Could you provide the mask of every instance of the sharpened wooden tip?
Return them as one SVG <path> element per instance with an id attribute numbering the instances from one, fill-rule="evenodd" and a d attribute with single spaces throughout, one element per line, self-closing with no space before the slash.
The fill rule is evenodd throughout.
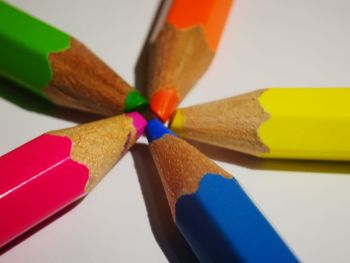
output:
<path id="1" fill-rule="evenodd" d="M 72 159 L 77 162 L 87 166 L 89 170 L 89 180 L 86 186 L 86 191 L 90 191 L 104 176 L 122 156 L 135 142 L 137 138 L 137 131 L 133 124 L 134 119 L 125 114 L 81 125 L 71 128 L 48 132 L 50 134 L 67 137 L 70 138 L 73 144 L 72 146 L 71 155 Z"/>
<path id="2" fill-rule="evenodd" d="M 268 147 L 262 143 L 259 137 L 258 132 L 259 127 L 269 118 L 269 114 L 262 107 L 259 102 L 259 98 L 265 90 L 256 91 L 225 99 L 184 108 L 177 110 L 174 118 L 170 125 L 171 129 L 183 137 L 237 151 L 258 156 L 261 154 L 269 151 Z"/>
<path id="3" fill-rule="evenodd" d="M 220 175 L 226 178 L 232 178 L 232 176 L 221 168 L 190 144 L 172 134 L 172 132 L 167 129 L 159 122 L 153 120 L 148 123 L 145 131 L 148 139 L 150 140 L 150 149 L 155 163 L 163 184 L 172 213 L 174 221 L 175 219 L 175 209 L 176 201 L 183 195 L 190 194 L 196 192 L 203 176 L 208 173 L 212 173 Z"/>
<path id="4" fill-rule="evenodd" d="M 203 27 L 197 27 L 191 28 L 184 30 L 178 30 L 169 23 L 165 23 L 155 40 L 151 45 L 150 53 L 148 79 L 148 97 L 152 98 L 157 91 L 168 88 L 172 88 L 176 90 L 176 94 L 180 102 L 203 74 L 206 71 L 214 56 L 214 52 L 209 49 L 204 36 Z"/>
<path id="5" fill-rule="evenodd" d="M 71 38 L 70 48 L 60 52 L 49 54 L 49 60 L 51 64 L 53 75 L 48 87 L 43 90 L 44 94 L 50 98 L 56 104 L 62 106 L 90 112 L 106 116 L 111 116 L 123 112 L 126 107 L 125 102 L 130 92 L 136 92 L 126 82 L 102 61 L 97 57 L 85 46 L 76 39 Z"/>
<path id="6" fill-rule="evenodd" d="M 178 0 L 172 2 L 171 6 L 165 5 L 166 8 L 170 8 L 165 21 L 163 20 L 165 16 L 163 14 L 158 22 L 164 23 L 161 29 L 158 23 L 152 36 L 150 50 L 148 82 L 148 97 L 151 99 L 158 91 L 170 88 L 175 89 L 179 104 L 187 94 L 205 72 L 213 59 L 232 1 L 233 0 Z M 159 116 L 164 121 L 167 116 Z"/>

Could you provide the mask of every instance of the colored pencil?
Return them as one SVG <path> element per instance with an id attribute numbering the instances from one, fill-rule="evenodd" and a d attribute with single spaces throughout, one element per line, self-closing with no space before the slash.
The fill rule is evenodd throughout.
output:
<path id="1" fill-rule="evenodd" d="M 1 213 L 0 236 L 0 247 L 71 203 L 82 197 L 92 190 L 104 176 L 121 157 L 135 142 L 142 133 L 147 121 L 138 113 L 133 112 L 62 130 L 52 131 L 44 134 L 0 157 L 0 209 Z"/>
<path id="2" fill-rule="evenodd" d="M 207 69 L 215 54 L 222 31 L 233 0 L 174 0 L 172 1 L 166 1 L 158 22 L 151 37 L 151 50 L 149 58 L 148 92 L 151 108 L 156 115 L 164 122 L 166 121 L 173 112 L 178 104 Z"/>
<path id="3" fill-rule="evenodd" d="M 146 107 L 149 103 L 136 90 L 132 88 L 119 76 L 79 41 L 67 34 L 42 22 L 0 0 L 0 76 L 13 80 L 29 90 L 45 98 L 58 105 L 107 116 L 114 115 L 118 113 L 131 111 Z"/>
<path id="4" fill-rule="evenodd" d="M 162 125 L 159 121 L 154 119 L 147 124 L 145 131 L 150 144 L 150 149 L 165 190 L 174 221 L 202 263 L 203 262 L 297 262 L 296 258 L 234 178 L 188 143 L 178 137 Z"/>
<path id="5" fill-rule="evenodd" d="M 171 129 L 183 137 L 249 154 L 260 157 L 276 158 L 335 160 L 350 161 L 350 89 L 346 88 L 271 88 L 252 92 L 238 96 L 186 108 L 178 109 L 170 125 Z"/>

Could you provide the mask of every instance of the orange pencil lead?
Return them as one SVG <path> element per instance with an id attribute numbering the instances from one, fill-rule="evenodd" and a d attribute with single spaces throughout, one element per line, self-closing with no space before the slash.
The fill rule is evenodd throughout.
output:
<path id="1" fill-rule="evenodd" d="M 157 91 L 153 96 L 150 103 L 151 110 L 155 113 L 158 118 L 164 122 L 166 122 L 175 110 L 178 103 L 179 103 L 179 99 L 174 89 L 164 89 Z"/>
<path id="2" fill-rule="evenodd" d="M 148 77 L 148 95 L 151 102 L 151 108 L 156 115 L 164 122 L 169 118 L 174 111 L 177 104 L 180 103 L 205 72 L 208 68 L 214 56 L 233 0 L 173 0 L 170 5 L 164 5 L 163 14 L 160 18 L 150 39 Z"/>

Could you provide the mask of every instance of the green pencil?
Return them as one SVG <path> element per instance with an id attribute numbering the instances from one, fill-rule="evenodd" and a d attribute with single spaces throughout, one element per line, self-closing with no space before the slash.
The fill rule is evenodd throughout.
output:
<path id="1" fill-rule="evenodd" d="M 147 100 L 131 87 L 127 83 L 80 42 L 71 36 L 35 18 L 0 0 L 0 75 L 18 83 L 22 86 L 39 95 L 46 98 L 55 104 L 62 106 L 104 115 L 111 115 L 126 111 L 130 111 L 148 106 Z"/>

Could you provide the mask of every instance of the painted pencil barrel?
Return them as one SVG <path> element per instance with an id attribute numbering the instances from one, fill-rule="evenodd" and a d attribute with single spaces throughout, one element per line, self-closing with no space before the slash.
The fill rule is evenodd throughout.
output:
<path id="1" fill-rule="evenodd" d="M 162 182 L 174 220 L 176 224 L 198 257 L 203 262 L 297 262 L 296 258 L 276 232 L 233 177 L 191 145 L 177 136 L 166 128 L 158 120 L 152 120 L 147 123 L 146 132 L 147 139 L 150 143 L 150 149 Z"/>
<path id="2" fill-rule="evenodd" d="M 269 263 L 276 262 L 298 262 L 298 261 L 269 223 L 246 194 L 235 179 L 227 179 L 215 174 L 206 174 L 202 179 L 197 191 L 189 195 L 184 195 L 179 198 L 176 204 L 176 223 L 182 233 L 189 243 L 201 262 L 264 262 Z"/>
<path id="3" fill-rule="evenodd" d="M 151 52 L 149 62 L 149 87 L 148 94 L 151 101 L 151 109 L 162 121 L 166 121 L 174 111 L 177 105 L 205 72 L 210 64 L 216 51 L 224 26 L 228 14 L 233 1 L 231 0 L 175 0 L 171 1 L 165 1 L 162 13 L 153 33 L 151 39 Z"/>
<path id="4" fill-rule="evenodd" d="M 44 96 L 42 90 L 47 87 L 52 77 L 52 71 L 49 59 L 49 54 L 65 50 L 70 47 L 70 36 L 63 32 L 40 21 L 0 0 L 0 52 L 1 56 L 0 65 L 0 74 L 26 87 L 40 96 Z"/>
<path id="5" fill-rule="evenodd" d="M 331 88 L 326 89 L 270 89 L 265 92 L 259 97 L 259 101 L 265 112 L 271 116 L 259 127 L 258 134 L 263 144 L 269 148 L 269 152 L 261 153 L 262 157 L 296 158 L 307 159 L 342 160 L 350 161 L 350 89 L 345 88 L 341 89 Z"/>
<path id="6" fill-rule="evenodd" d="M 0 247 L 26 231 L 33 226 L 47 218 L 62 208 L 86 194 L 84 190 L 89 177 L 89 172 L 87 167 L 74 161 L 70 158 L 71 140 L 67 138 L 44 134 L 0 158 L 0 166 L 2 173 L 0 180 L 0 211 L 2 211 L 2 217 L 0 227 Z M 58 149 L 53 151 L 49 149 Z"/>
<path id="7" fill-rule="evenodd" d="M 187 29 L 191 27 L 199 25 L 203 27 L 204 32 L 206 41 L 210 49 L 214 52 L 216 51 L 224 26 L 227 17 L 231 6 L 233 1 L 231 0 L 173 0 L 172 5 L 167 17 L 167 22 L 175 27 L 179 29 Z"/>
<path id="8" fill-rule="evenodd" d="M 139 113 L 130 113 L 86 124 L 75 127 L 46 133 L 0 157 L 0 209 L 1 213 L 0 236 L 0 247 L 4 245 L 68 205 L 87 194 L 105 175 L 121 157 L 135 142 L 142 133 L 146 122 Z"/>
<path id="9" fill-rule="evenodd" d="M 170 126 L 172 130 L 184 137 L 210 144 L 254 155 L 259 157 L 274 158 L 330 160 L 350 161 L 350 103 L 350 89 L 346 88 L 270 88 L 265 90 L 261 90 L 234 97 L 178 110 Z"/>

